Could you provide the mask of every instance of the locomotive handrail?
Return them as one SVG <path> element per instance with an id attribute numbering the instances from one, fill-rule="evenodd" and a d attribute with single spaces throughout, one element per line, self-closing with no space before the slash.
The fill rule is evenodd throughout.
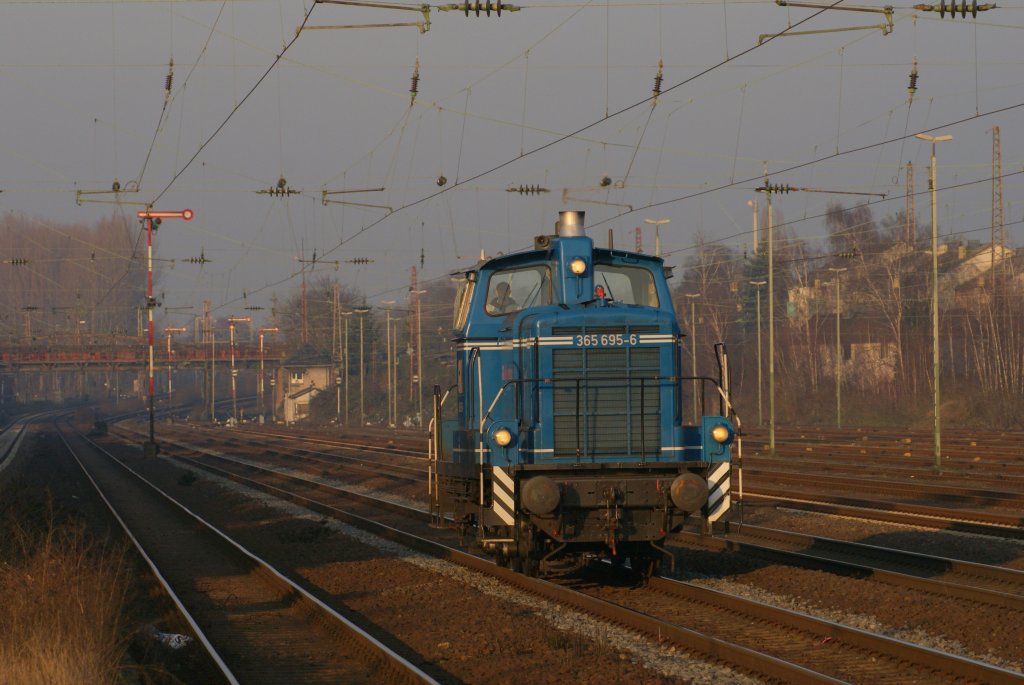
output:
<path id="1" fill-rule="evenodd" d="M 437 472 L 436 463 L 439 459 L 440 445 L 440 435 L 437 427 L 437 423 L 443 406 L 452 391 L 457 385 L 452 384 L 438 400 L 440 387 L 435 385 L 434 404 L 434 410 L 433 415 L 428 423 L 428 433 L 429 437 L 428 444 L 428 496 L 432 497 L 437 487 Z"/>

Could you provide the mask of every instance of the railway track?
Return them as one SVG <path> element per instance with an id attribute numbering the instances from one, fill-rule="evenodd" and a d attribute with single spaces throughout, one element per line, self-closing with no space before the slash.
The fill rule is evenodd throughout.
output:
<path id="1" fill-rule="evenodd" d="M 897 502 L 892 499 L 869 496 L 881 492 L 898 493 L 902 490 L 913 491 L 914 487 L 903 483 L 880 484 L 877 480 L 847 479 L 835 483 L 836 488 L 849 487 L 851 481 L 868 491 L 867 496 L 830 495 L 824 486 L 833 484 L 832 480 L 808 465 L 814 475 L 785 473 L 780 476 L 788 485 L 769 485 L 750 478 L 750 469 L 746 468 L 743 495 L 748 506 L 784 506 L 788 508 L 944 530 L 948 530 L 1013 539 L 1024 539 L 1024 517 L 1014 513 L 981 510 L 911 502 Z M 423 478 L 422 464 L 424 459 L 422 453 L 400 442 L 386 447 L 349 435 L 343 440 L 315 436 L 311 442 L 333 452 L 318 451 L 318 454 L 349 461 L 353 466 L 371 470 L 377 475 L 384 475 L 401 480 Z M 987 492 L 942 485 L 931 491 L 932 496 L 961 500 L 976 497 L 986 503 L 994 500 Z M 245 438 L 242 431 L 232 436 L 241 444 L 248 440 L 269 438 L 280 444 L 297 445 L 306 441 L 305 437 L 273 430 L 258 430 L 259 438 Z M 356 453 L 365 450 L 362 457 L 337 455 L 335 449 Z M 1024 497 L 1024 493 L 1009 493 L 1010 504 L 1005 505 L 1012 510 L 1014 500 Z M 388 464 L 369 458 L 366 454 L 387 456 Z M 765 478 L 774 477 L 776 473 L 755 469 Z"/>
<path id="2" fill-rule="evenodd" d="M 16 454 L 19 445 L 24 435 L 28 421 L 17 422 L 6 427 L 0 433 L 0 474 L 10 465 L 12 455 Z"/>
<path id="3" fill-rule="evenodd" d="M 861 672 L 860 682 L 966 682 L 1019 682 L 1019 674 L 868 633 L 668 580 L 660 580 L 644 593 L 628 592 L 630 604 L 652 593 L 661 593 L 662 600 L 641 599 L 635 606 L 669 611 L 672 616 L 658 619 L 646 610 L 603 601 L 600 592 L 587 592 L 583 600 L 575 591 L 571 595 L 551 594 L 550 584 L 512 574 L 488 561 L 459 551 L 437 540 L 437 534 L 423 534 L 430 516 L 424 511 L 337 489 L 302 474 L 268 471 L 251 461 L 192 447 L 191 464 L 348 522 L 426 552 L 459 563 L 623 625 L 676 642 L 680 647 L 714 655 L 744 669 L 789 682 L 836 682 Z M 372 510 L 391 512 L 385 525 Z M 666 594 L 674 598 L 669 609 L 664 606 Z M 687 625 L 680 625 L 677 616 L 687 616 Z M 414 521 L 416 532 L 408 532 L 409 521 Z M 715 623 L 717 632 L 706 628 Z"/>
<path id="4" fill-rule="evenodd" d="M 285 576 L 275 568 L 239 545 L 99 447 L 58 428 L 63 442 L 169 593 L 217 664 L 226 683 L 369 683 L 373 682 L 432 683 L 436 680 Z"/>
<path id="5" fill-rule="evenodd" d="M 1012 569 L 915 553 L 889 548 L 826 538 L 750 525 L 732 527 L 727 538 L 711 537 L 685 533 L 674 536 L 672 542 L 690 548 L 736 552 L 793 566 L 810 568 L 852 577 L 868 577 L 874 581 L 926 592 L 943 597 L 949 597 L 1024 612 L 1024 572 Z"/>
<path id="6" fill-rule="evenodd" d="M 867 429 L 839 429 L 818 427 L 814 428 L 781 428 L 776 430 L 776 454 L 792 455 L 825 454 L 833 456 L 854 456 L 868 460 L 881 459 L 927 469 L 934 468 L 933 437 L 932 432 Z M 979 431 L 955 429 L 942 431 L 943 468 L 983 469 L 988 468 L 998 469 L 1007 468 L 1019 474 L 1024 463 L 1024 434 L 1017 432 Z M 758 457 L 769 456 L 767 429 L 747 427 L 744 433 L 748 454 Z"/>
<path id="7" fill-rule="evenodd" d="M 877 500 L 823 495 L 819 493 L 802 493 L 798 496 L 784 489 L 764 489 L 756 486 L 752 488 L 745 487 L 743 494 L 743 506 L 773 506 L 805 511 L 927 528 L 952 531 L 1010 539 L 1024 539 L 1021 517 L 964 510 L 954 510 L 944 507 L 901 504 Z"/>

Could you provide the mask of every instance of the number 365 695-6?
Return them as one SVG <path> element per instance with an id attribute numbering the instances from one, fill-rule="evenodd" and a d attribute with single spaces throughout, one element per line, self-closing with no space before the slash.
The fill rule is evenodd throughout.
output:
<path id="1" fill-rule="evenodd" d="M 615 346 L 636 345 L 639 337 L 635 334 L 630 335 L 618 334 L 580 334 L 573 337 L 575 346 Z"/>

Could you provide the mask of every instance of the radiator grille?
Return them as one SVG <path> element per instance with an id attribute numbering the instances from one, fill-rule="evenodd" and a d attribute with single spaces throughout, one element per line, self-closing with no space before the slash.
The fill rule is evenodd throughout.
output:
<path id="1" fill-rule="evenodd" d="M 553 390 L 554 454 L 555 458 L 573 458 L 579 453 L 583 459 L 612 457 L 626 459 L 658 456 L 661 450 L 660 419 L 660 390 L 659 347 L 626 347 L 556 349 L 552 350 Z M 559 328 L 552 331 L 556 335 L 657 333 L 657 327 L 629 327 Z"/>

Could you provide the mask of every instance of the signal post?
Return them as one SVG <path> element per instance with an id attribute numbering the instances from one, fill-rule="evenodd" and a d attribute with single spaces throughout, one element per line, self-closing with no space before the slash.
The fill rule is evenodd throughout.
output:
<path id="1" fill-rule="evenodd" d="M 137 212 L 137 217 L 146 224 L 147 232 L 147 297 L 146 306 L 148 317 L 148 385 L 149 407 L 149 438 L 143 445 L 144 457 L 155 457 L 160 450 L 155 440 L 154 383 L 154 348 L 153 325 L 153 310 L 156 304 L 153 294 L 153 258 L 152 237 L 154 229 L 154 221 L 158 225 L 166 218 L 178 218 L 187 221 L 191 220 L 193 216 L 192 210 L 188 209 L 180 211 L 157 211 L 149 209 Z"/>

